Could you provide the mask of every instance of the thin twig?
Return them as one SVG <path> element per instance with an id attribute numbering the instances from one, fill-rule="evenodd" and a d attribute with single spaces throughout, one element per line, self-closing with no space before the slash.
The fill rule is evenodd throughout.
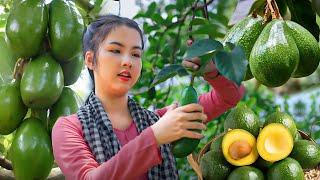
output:
<path id="1" fill-rule="evenodd" d="M 193 87 L 194 83 L 195 77 L 194 73 L 193 73 L 190 80 L 190 86 Z"/>
<path id="2" fill-rule="evenodd" d="M 205 7 L 206 6 L 210 5 L 214 0 L 209 0 L 209 1 L 202 5 L 198 5 L 198 2 L 195 6 L 195 9 L 201 9 Z"/>
<path id="3" fill-rule="evenodd" d="M 204 0 L 204 6 L 203 10 L 204 14 L 204 17 L 209 20 L 208 12 L 206 0 Z"/>
<path id="4" fill-rule="evenodd" d="M 171 79 L 170 82 L 169 87 L 166 94 L 165 98 L 163 100 L 164 104 L 166 102 L 169 97 L 171 89 L 173 83 L 173 79 Z"/>

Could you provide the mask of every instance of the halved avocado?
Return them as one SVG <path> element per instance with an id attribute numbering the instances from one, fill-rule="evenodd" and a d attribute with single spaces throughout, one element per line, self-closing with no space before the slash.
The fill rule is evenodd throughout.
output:
<path id="1" fill-rule="evenodd" d="M 265 160 L 271 162 L 273 162 L 281 160 L 287 157 L 291 152 L 293 148 L 293 144 L 294 144 L 293 138 L 289 130 L 283 125 L 279 123 L 271 123 L 263 128 L 260 133 L 257 139 L 257 149 L 260 156 Z"/>
<path id="2" fill-rule="evenodd" d="M 254 136 L 247 131 L 242 129 L 235 129 L 228 131 L 224 136 L 222 142 L 222 146 L 223 154 L 226 160 L 231 164 L 237 166 L 242 166 L 249 165 L 253 163 L 257 160 L 258 156 L 258 153 L 256 147 L 256 140 Z"/>

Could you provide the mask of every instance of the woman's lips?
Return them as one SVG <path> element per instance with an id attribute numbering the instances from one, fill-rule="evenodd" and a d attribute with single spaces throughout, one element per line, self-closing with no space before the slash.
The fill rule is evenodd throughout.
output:
<path id="1" fill-rule="evenodd" d="M 132 78 L 130 77 L 119 75 L 119 79 L 123 81 L 128 81 Z"/>

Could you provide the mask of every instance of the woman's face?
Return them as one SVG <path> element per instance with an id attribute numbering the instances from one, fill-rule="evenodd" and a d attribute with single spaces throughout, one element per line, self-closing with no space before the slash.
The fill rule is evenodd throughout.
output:
<path id="1" fill-rule="evenodd" d="M 95 89 L 102 93 L 106 93 L 120 96 L 125 94 L 132 88 L 139 78 L 142 66 L 141 58 L 142 52 L 141 43 L 141 39 L 140 35 L 138 31 L 132 28 L 123 25 L 115 28 L 106 36 L 105 40 L 101 43 L 96 55 L 96 63 L 93 68 L 95 80 Z"/>

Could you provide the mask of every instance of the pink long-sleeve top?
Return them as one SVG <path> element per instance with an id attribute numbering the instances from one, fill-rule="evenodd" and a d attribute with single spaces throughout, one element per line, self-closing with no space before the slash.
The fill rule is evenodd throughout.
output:
<path id="1" fill-rule="evenodd" d="M 85 141 L 81 123 L 76 114 L 59 118 L 55 124 L 52 131 L 52 141 L 54 157 L 56 162 L 61 169 L 67 180 L 86 180 L 127 179 L 143 180 L 147 179 L 147 170 L 154 166 L 162 163 L 162 158 L 152 129 L 149 127 L 139 134 L 133 121 L 126 130 L 113 129 L 121 145 L 120 151 L 110 159 L 100 165 L 95 160 L 95 158 Z M 221 75 L 214 79 L 210 79 L 205 75 L 205 80 L 209 82 L 213 89 L 209 92 L 199 96 L 199 103 L 204 107 L 204 111 L 207 116 L 209 121 L 225 112 L 227 110 L 235 106 L 242 97 L 244 93 L 244 86 L 238 87 L 232 82 Z M 161 117 L 167 112 L 167 107 L 155 111 Z"/>

